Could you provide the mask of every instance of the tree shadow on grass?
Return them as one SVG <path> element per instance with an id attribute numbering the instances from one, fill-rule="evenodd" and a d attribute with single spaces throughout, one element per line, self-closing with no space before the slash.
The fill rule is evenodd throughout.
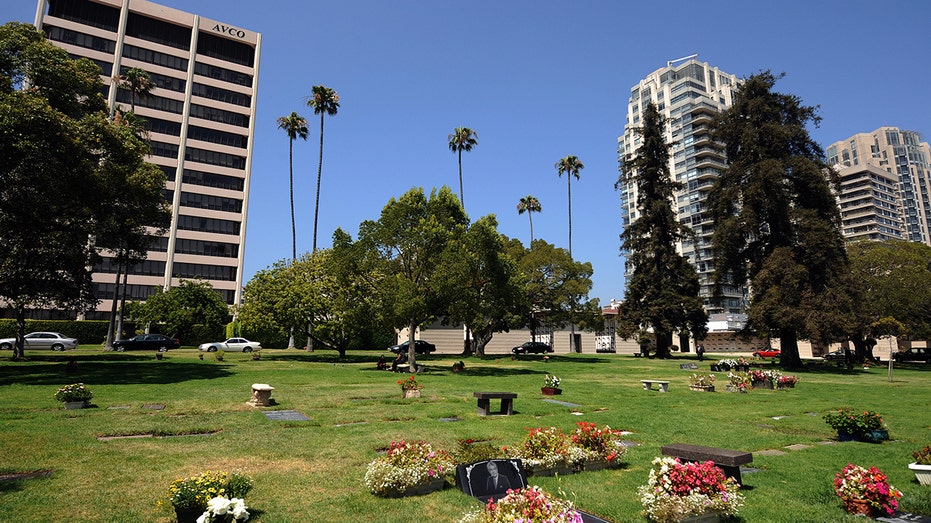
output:
<path id="1" fill-rule="evenodd" d="M 140 384 L 164 384 L 225 377 L 233 374 L 222 365 L 197 363 L 169 362 L 155 363 L 149 358 L 133 361 L 98 361 L 91 357 L 75 358 L 78 362 L 76 370 L 68 369 L 66 364 L 53 365 L 29 362 L 25 363 L 0 366 L 0 385 L 13 383 L 27 385 L 60 385 L 67 382 L 81 382 L 89 385 Z"/>

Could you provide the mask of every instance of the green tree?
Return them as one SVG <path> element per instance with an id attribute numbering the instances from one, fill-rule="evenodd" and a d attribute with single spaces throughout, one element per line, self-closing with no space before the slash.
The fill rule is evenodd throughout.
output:
<path id="1" fill-rule="evenodd" d="M 564 174 L 567 174 L 568 214 L 569 236 L 568 251 L 571 258 L 572 255 L 572 230 L 571 207 L 571 181 L 572 177 L 580 180 L 580 171 L 585 167 L 578 157 L 570 155 L 559 160 L 555 165 L 559 178 Z"/>
<path id="2" fill-rule="evenodd" d="M 504 239 L 497 231 L 497 222 L 493 214 L 481 218 L 471 225 L 465 234 L 452 240 L 444 253 L 438 272 L 445 276 L 440 280 L 444 286 L 440 294 L 452 297 L 445 318 L 450 322 L 464 324 L 469 335 L 463 355 L 484 355 L 484 348 L 491 340 L 494 333 L 520 327 L 523 316 L 520 311 L 526 307 L 523 294 L 523 275 L 514 260 L 506 255 Z"/>
<path id="3" fill-rule="evenodd" d="M 876 337 L 892 334 L 906 336 L 910 339 L 931 339 L 931 247 L 915 242 L 890 240 L 881 242 L 865 241 L 852 243 L 847 246 L 854 288 L 858 293 L 859 314 L 850 334 L 850 338 L 854 345 L 856 360 L 873 359 L 872 350 Z M 890 332 L 889 324 L 896 325 L 892 330 L 901 332 Z"/>
<path id="4" fill-rule="evenodd" d="M 538 199 L 532 195 L 528 195 L 519 199 L 519 202 L 516 207 L 519 215 L 527 212 L 530 224 L 530 243 L 532 246 L 533 239 L 532 212 L 542 212 L 542 207 Z"/>
<path id="5" fill-rule="evenodd" d="M 340 98 L 337 92 L 330 88 L 320 85 L 312 87 L 312 95 L 308 100 L 307 104 L 314 109 L 314 113 L 320 115 L 320 145 L 317 182 L 315 203 L 314 224 L 313 241 L 312 248 L 315 252 L 317 248 L 317 237 L 319 204 L 322 173 L 324 134 L 324 118 L 326 114 L 332 116 L 336 115 L 340 106 Z"/>
<path id="6" fill-rule="evenodd" d="M 380 312 L 388 324 L 397 329 L 407 328 L 409 333 L 409 362 L 413 370 L 416 360 L 414 339 L 417 328 L 427 324 L 446 312 L 452 298 L 443 292 L 445 274 L 438 270 L 445 250 L 452 240 L 466 232 L 468 219 L 456 197 L 445 186 L 438 190 L 434 189 L 428 199 L 421 188 L 412 189 L 397 199 L 392 198 L 384 208 L 378 221 L 366 221 L 360 224 L 359 240 L 367 258 L 374 259 L 380 273 L 378 295 Z"/>
<path id="7" fill-rule="evenodd" d="M 308 133 L 307 120 L 296 112 L 292 112 L 289 116 L 277 118 L 278 128 L 284 130 L 289 139 L 289 193 L 292 228 L 292 260 L 296 260 L 296 230 L 293 181 L 293 144 L 297 137 L 306 141 L 308 137 Z M 318 188 L 319 186 L 319 172 L 318 174 Z"/>
<path id="8" fill-rule="evenodd" d="M 781 338 L 782 366 L 791 369 L 801 365 L 797 342 L 799 338 L 826 341 L 840 335 L 852 319 L 853 302 L 841 291 L 843 275 L 848 272 L 848 261 L 839 227 L 839 212 L 830 184 L 838 179 L 836 173 L 824 164 L 822 148 L 810 138 L 806 128 L 807 122 L 818 123 L 816 108 L 803 105 L 798 97 L 772 91 L 777 78 L 771 72 L 763 72 L 743 80 L 737 91 L 734 106 L 715 117 L 713 137 L 726 145 L 728 164 L 710 191 L 708 202 L 715 224 L 712 242 L 715 264 L 715 280 L 718 285 L 749 284 L 752 293 L 748 313 L 751 327 Z"/>
<path id="9" fill-rule="evenodd" d="M 100 246 L 94 241 L 107 235 L 120 199 L 113 187 L 127 187 L 132 182 L 121 177 L 138 176 L 143 184 L 158 183 L 151 170 L 139 162 L 144 146 L 136 132 L 108 119 L 99 67 L 87 59 L 71 60 L 65 51 L 52 46 L 31 24 L 10 23 L 0 28 L 0 158 L 0 252 L 0 296 L 17 318 L 17 343 L 13 357 L 21 359 L 26 308 L 45 308 L 82 311 L 96 304 L 89 269 L 95 263 Z M 159 201 L 140 200 L 142 205 L 158 207 L 164 201 L 159 193 Z"/>
<path id="10" fill-rule="evenodd" d="M 627 226 L 621 235 L 622 248 L 627 254 L 627 263 L 631 270 L 619 319 L 622 333 L 628 337 L 643 328 L 651 327 L 655 336 L 657 357 L 669 358 L 673 332 L 687 330 L 700 339 L 707 331 L 707 316 L 699 293 L 699 280 L 695 269 L 676 249 L 677 242 L 692 236 L 692 230 L 677 220 L 672 205 L 675 192 L 682 185 L 672 180 L 669 170 L 669 146 L 665 141 L 663 133 L 665 121 L 654 104 L 649 103 L 643 114 L 643 126 L 636 131 L 643 140 L 634 157 L 626 159 L 621 166 L 622 173 L 615 187 L 621 187 L 630 182 L 636 183 L 638 217 Z"/>
<path id="11" fill-rule="evenodd" d="M 459 182 L 460 188 L 460 201 L 464 209 L 464 200 L 462 170 L 462 151 L 469 152 L 477 145 L 477 133 L 473 130 L 467 127 L 456 127 L 453 133 L 448 135 L 448 141 L 449 149 L 458 155 Z"/>
<path id="12" fill-rule="evenodd" d="M 151 79 L 151 75 L 144 69 L 134 67 L 127 69 L 123 74 L 115 76 L 116 84 L 119 89 L 129 91 L 131 100 L 131 111 L 135 114 L 135 105 L 137 98 L 147 98 L 155 87 L 154 83 Z"/>
<path id="13" fill-rule="evenodd" d="M 128 307 L 130 315 L 135 319 L 142 322 L 163 324 L 170 335 L 182 339 L 191 339 L 195 325 L 202 325 L 209 329 L 218 328 L 229 322 L 230 318 L 229 309 L 222 297 L 209 282 L 202 280 L 182 280 L 178 285 L 165 290 L 160 287 L 144 302 L 132 302 Z"/>

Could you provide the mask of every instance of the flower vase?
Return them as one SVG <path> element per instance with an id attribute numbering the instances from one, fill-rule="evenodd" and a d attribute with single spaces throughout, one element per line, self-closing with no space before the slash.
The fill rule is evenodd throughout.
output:
<path id="1" fill-rule="evenodd" d="M 410 398 L 421 398 L 421 389 L 403 389 L 403 398 L 407 399 Z"/>
<path id="2" fill-rule="evenodd" d="M 423 483 L 409 487 L 402 491 L 395 491 L 390 493 L 388 497 L 403 497 L 424 495 L 435 491 L 442 490 L 445 486 L 445 478 L 441 477 L 437 478 L 432 478 Z"/>
<path id="3" fill-rule="evenodd" d="M 791 389 L 795 387 L 795 383 L 778 383 L 777 386 L 777 390 L 780 390 Z"/>
<path id="4" fill-rule="evenodd" d="M 81 400 L 79 401 L 70 401 L 64 402 L 64 408 L 68 410 L 81 409 L 86 408 L 87 404 L 87 400 Z"/>
<path id="5" fill-rule="evenodd" d="M 561 394 L 562 390 L 558 388 L 554 387 L 543 387 L 542 386 L 541 391 L 543 395 L 557 395 Z"/>
<path id="6" fill-rule="evenodd" d="M 679 523 L 718 523 L 720 520 L 720 516 L 715 510 L 701 513 L 689 515 L 678 520 Z"/>
<path id="7" fill-rule="evenodd" d="M 909 469 L 914 472 L 918 481 L 922 485 L 931 485 L 931 465 L 924 465 L 916 463 L 912 463 L 908 465 Z"/>
<path id="8" fill-rule="evenodd" d="M 720 365 L 712 364 L 710 366 L 710 370 L 713 372 L 720 372 L 721 370 L 721 369 Z"/>
<path id="9" fill-rule="evenodd" d="M 870 517 L 872 517 L 878 514 L 878 509 L 871 504 L 870 501 L 861 499 L 851 499 L 843 501 L 845 510 L 850 514 L 859 515 L 864 515 Z"/>
<path id="10" fill-rule="evenodd" d="M 877 430 L 869 431 L 864 434 L 862 438 L 863 441 L 874 443 L 880 443 L 885 440 L 888 440 L 889 438 L 888 430 L 884 429 L 879 429 Z"/>
<path id="11" fill-rule="evenodd" d="M 771 390 L 774 388 L 771 380 L 755 380 L 751 382 L 754 389 L 764 389 Z"/>
<path id="12" fill-rule="evenodd" d="M 748 392 L 747 387 L 741 387 L 736 385 L 728 384 L 726 387 L 727 392 L 738 393 L 746 393 Z"/>
<path id="13" fill-rule="evenodd" d="M 838 437 L 837 439 L 842 442 L 852 441 L 856 441 L 857 439 L 856 435 L 845 432 L 838 431 Z"/>
<path id="14" fill-rule="evenodd" d="M 707 392 L 714 392 L 715 390 L 714 386 L 690 385 L 690 390 L 696 391 Z"/>
<path id="15" fill-rule="evenodd" d="M 192 508 L 188 507 L 180 508 L 175 507 L 176 516 L 178 523 L 196 523 L 197 519 L 206 511 L 200 508 Z"/>

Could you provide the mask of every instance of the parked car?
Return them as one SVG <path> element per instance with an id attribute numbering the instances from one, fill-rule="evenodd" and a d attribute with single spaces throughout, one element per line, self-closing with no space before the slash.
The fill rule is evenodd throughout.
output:
<path id="1" fill-rule="evenodd" d="M 74 349 L 78 346 L 78 340 L 56 332 L 33 332 L 25 335 L 24 340 L 24 349 L 28 349 L 33 350 L 40 349 L 59 351 Z M 16 338 L 8 338 L 4 339 L 0 339 L 0 350 L 12 350 L 16 342 Z"/>
<path id="2" fill-rule="evenodd" d="M 753 357 L 764 358 L 781 358 L 781 349 L 762 349 L 752 352 Z"/>
<path id="3" fill-rule="evenodd" d="M 244 352 L 246 353 L 261 349 L 261 344 L 258 342 L 250 341 L 244 338 L 230 338 L 223 342 L 212 342 L 199 345 L 199 350 L 206 352 L 215 352 L 219 350 L 230 352 Z"/>
<path id="4" fill-rule="evenodd" d="M 517 347 L 512 348 L 512 352 L 515 354 L 536 353 L 546 353 L 553 352 L 553 349 L 550 345 L 543 342 L 528 341 Z"/>
<path id="5" fill-rule="evenodd" d="M 180 347 L 180 342 L 178 339 L 169 337 L 161 334 L 142 334 L 129 339 L 113 341 L 113 345 L 114 349 L 121 352 L 127 350 L 156 350 L 160 352 L 165 352 L 171 349 L 176 349 Z"/>
<path id="6" fill-rule="evenodd" d="M 836 350 L 822 355 L 822 359 L 829 361 L 845 361 L 846 357 L 844 349 L 838 349 Z M 853 355 L 852 352 L 851 350 L 851 355 Z"/>
<path id="7" fill-rule="evenodd" d="M 415 354 L 428 354 L 436 351 L 436 346 L 424 340 L 415 340 Z M 401 353 L 406 354 L 409 349 L 409 340 L 402 343 L 388 348 L 389 351 L 396 354 Z"/>
<path id="8" fill-rule="evenodd" d="M 900 351 L 893 354 L 893 358 L 895 362 L 922 362 L 931 363 L 931 352 L 929 352 L 928 348 L 920 347 L 912 347 L 904 351 Z"/>

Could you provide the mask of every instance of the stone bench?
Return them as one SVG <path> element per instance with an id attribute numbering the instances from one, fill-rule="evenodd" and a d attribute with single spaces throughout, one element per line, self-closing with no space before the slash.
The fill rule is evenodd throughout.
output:
<path id="1" fill-rule="evenodd" d="M 740 465 L 752 462 L 752 453 L 748 452 L 703 446 L 680 443 L 661 446 L 661 453 L 666 456 L 677 457 L 684 461 L 697 462 L 712 461 L 723 470 L 726 475 L 733 478 L 742 486 L 740 470 Z"/>
<path id="2" fill-rule="evenodd" d="M 660 387 L 659 392 L 668 392 L 669 381 L 653 380 L 640 380 L 643 385 L 644 390 L 653 390 L 652 385 L 656 384 Z"/>
<path id="3" fill-rule="evenodd" d="M 271 395 L 274 388 L 267 384 L 261 384 L 257 383 L 252 385 L 252 395 L 248 404 L 257 407 L 264 407 L 270 405 Z"/>
<path id="4" fill-rule="evenodd" d="M 480 417 L 489 415 L 489 407 L 490 399 L 501 399 L 501 405 L 500 414 L 505 415 L 513 415 L 513 399 L 517 397 L 517 393 L 501 392 L 474 392 L 474 397 L 477 398 L 477 413 Z"/>

